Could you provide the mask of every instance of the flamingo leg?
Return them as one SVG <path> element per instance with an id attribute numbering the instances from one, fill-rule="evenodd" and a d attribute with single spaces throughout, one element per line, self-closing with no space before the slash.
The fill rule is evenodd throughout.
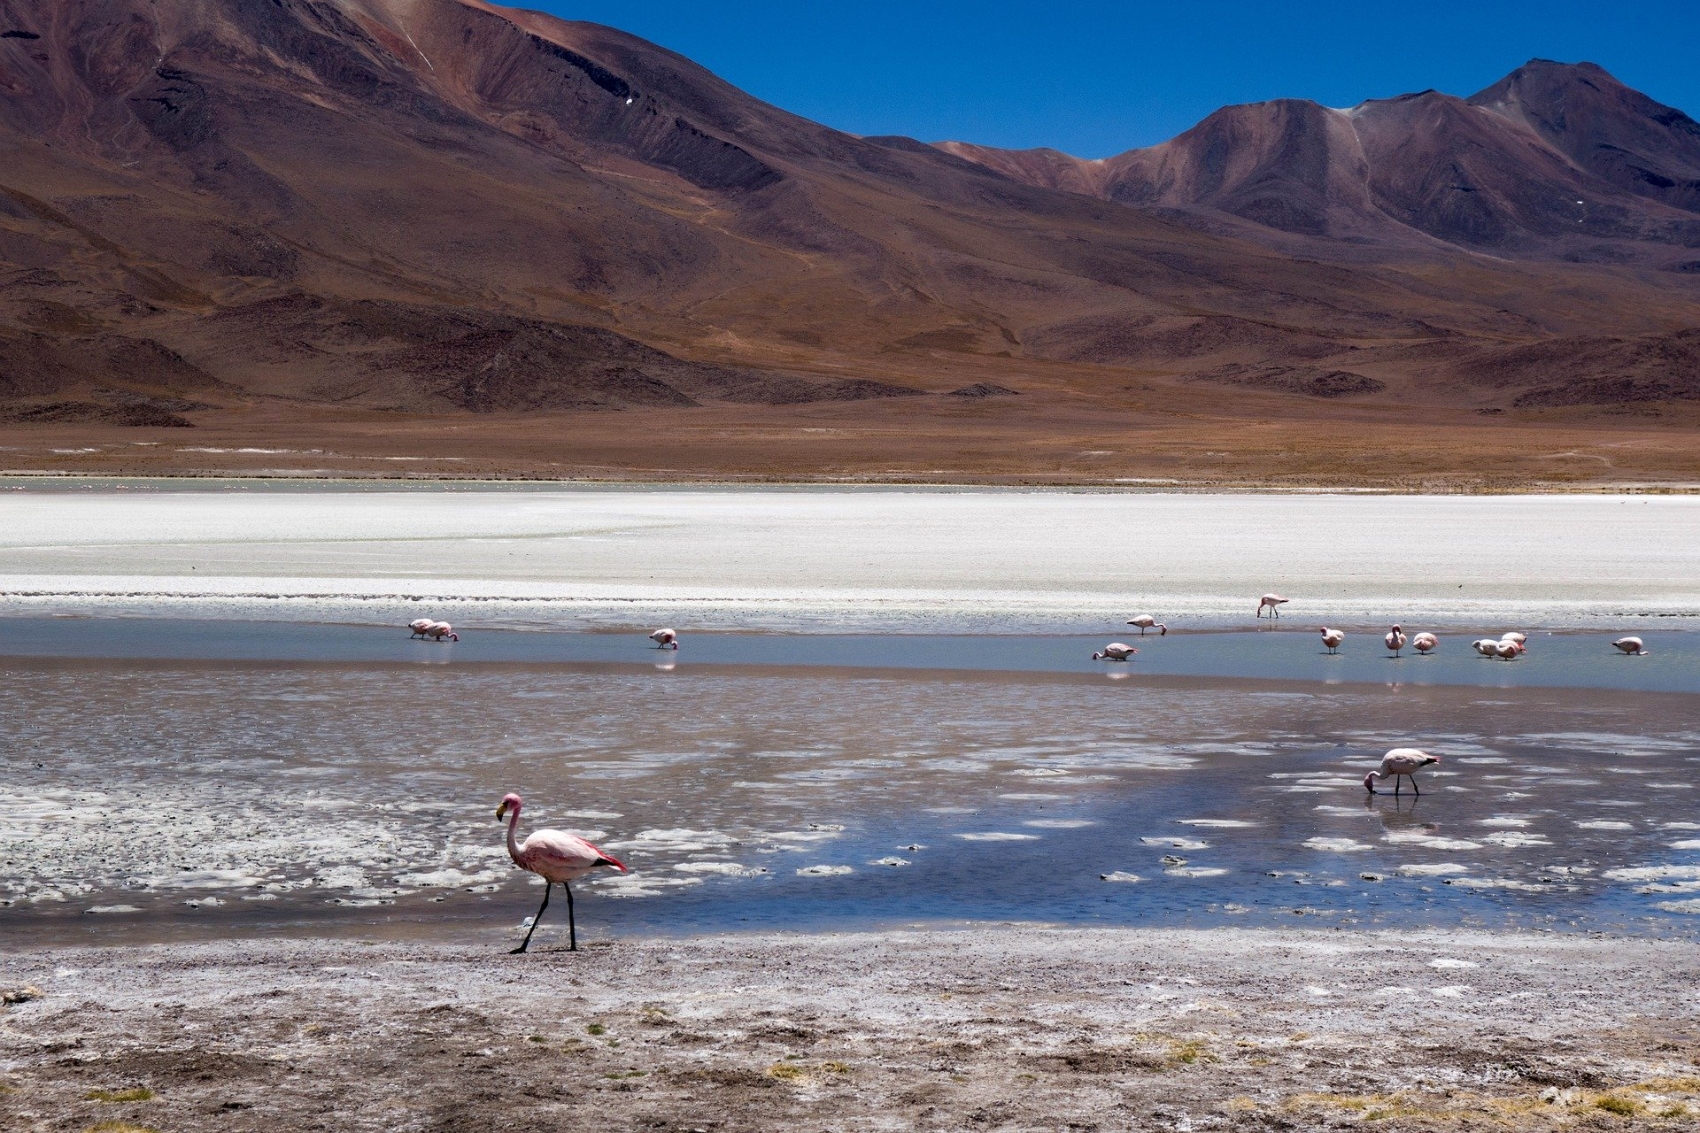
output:
<path id="1" fill-rule="evenodd" d="M 577 951 L 576 938 L 576 924 L 574 916 L 573 901 L 570 886 L 566 881 L 561 883 L 566 894 L 569 910 L 569 926 L 570 940 L 569 951 Z"/>
<path id="2" fill-rule="evenodd" d="M 1400 774 L 1395 774 L 1395 793 L 1397 797 L 1400 794 L 1403 776 Z"/>
<path id="3" fill-rule="evenodd" d="M 546 882 L 544 898 L 538 912 L 534 918 L 532 924 L 520 946 L 512 950 L 509 954 L 521 954 L 525 953 L 532 935 L 540 923 L 542 916 L 548 905 L 552 883 Z"/>
<path id="4" fill-rule="evenodd" d="M 1420 790 L 1417 786 L 1414 775 L 1410 776 L 1413 786 L 1413 790 L 1416 795 L 1420 796 Z"/>

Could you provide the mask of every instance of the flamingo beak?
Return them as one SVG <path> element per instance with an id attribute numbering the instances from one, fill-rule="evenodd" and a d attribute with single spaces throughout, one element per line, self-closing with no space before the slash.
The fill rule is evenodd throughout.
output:
<path id="1" fill-rule="evenodd" d="M 505 801 L 499 805 L 496 814 L 496 816 L 499 820 L 505 817 L 508 810 L 508 805 Z"/>

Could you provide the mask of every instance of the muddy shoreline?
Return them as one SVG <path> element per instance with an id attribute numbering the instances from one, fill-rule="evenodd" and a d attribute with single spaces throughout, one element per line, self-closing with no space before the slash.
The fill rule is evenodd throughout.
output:
<path id="1" fill-rule="evenodd" d="M 297 940 L 101 949 L 14 950 L 0 962 L 0 986 L 20 1000 L 0 1009 L 0 1126 L 19 1131 L 81 1130 L 111 1120 L 162 1130 L 805 1129 L 1308 1129 L 1368 1124 L 1377 1129 L 1692 1128 L 1700 1109 L 1700 947 L 1686 943 L 1529 933 L 1058 929 L 1009 925 L 969 930 L 649 939 L 509 956 L 494 947 Z"/>

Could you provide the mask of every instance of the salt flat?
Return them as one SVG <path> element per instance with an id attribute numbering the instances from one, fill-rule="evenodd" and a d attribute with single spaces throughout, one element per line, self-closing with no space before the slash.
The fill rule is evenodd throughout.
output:
<path id="1" fill-rule="evenodd" d="M 1313 621 L 1376 625 L 1390 613 L 1434 624 L 1586 625 L 1644 615 L 1700 616 L 1700 498 L 1680 496 L 1416 496 L 1215 494 L 981 489 L 624 487 L 365 490 L 327 486 L 279 488 L 235 481 L 187 490 L 142 482 L 77 489 L 20 488 L 0 494 L 0 612 L 150 613 L 361 621 L 390 621 L 426 600 L 442 616 L 508 625 L 631 625 L 664 618 L 703 627 L 1009 630 L 1097 629 L 1110 614 L 1149 611 L 1193 626 L 1244 623 L 1266 589 L 1292 597 L 1286 614 Z"/>

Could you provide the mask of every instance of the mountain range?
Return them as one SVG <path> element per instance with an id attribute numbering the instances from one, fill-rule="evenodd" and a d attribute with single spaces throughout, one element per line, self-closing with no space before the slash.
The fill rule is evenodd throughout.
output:
<path id="1" fill-rule="evenodd" d="M 1110 422 L 1206 411 L 1320 420 L 1360 412 L 1394 423 L 1441 410 L 1536 423 L 1632 413 L 1687 423 L 1683 404 L 1700 399 L 1700 123 L 1621 85 L 1597 65 L 1534 61 L 1468 99 L 1429 91 L 1337 110 L 1295 99 L 1224 108 L 1172 141 L 1105 159 L 841 133 L 761 102 L 676 54 L 610 28 L 459 0 L 0 0 L 0 414 L 11 431 L 48 425 L 109 429 L 332 421 L 580 422 L 588 409 L 641 412 L 647 430 L 711 418 L 719 426 L 832 407 L 835 421 L 997 424 L 1009 437 L 1060 412 Z"/>

